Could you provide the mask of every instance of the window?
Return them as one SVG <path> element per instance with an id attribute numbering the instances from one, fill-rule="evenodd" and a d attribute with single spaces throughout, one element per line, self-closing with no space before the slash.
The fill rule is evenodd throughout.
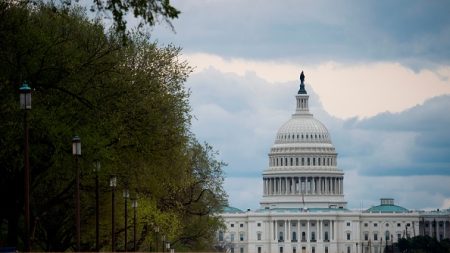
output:
<path id="1" fill-rule="evenodd" d="M 315 253 L 315 247 L 312 247 L 311 250 L 312 253 Z"/>
<path id="2" fill-rule="evenodd" d="M 293 158 L 290 158 L 290 165 L 293 166 Z"/>
<path id="3" fill-rule="evenodd" d="M 311 226 L 314 227 L 315 227 L 315 223 L 311 223 Z"/>
<path id="4" fill-rule="evenodd" d="M 231 242 L 233 242 L 235 237 L 235 235 L 236 234 L 232 233 L 231 232 L 230 237 Z"/>
<path id="5" fill-rule="evenodd" d="M 261 247 L 258 247 L 257 250 L 258 253 L 261 253 L 262 251 Z"/>
<path id="6" fill-rule="evenodd" d="M 327 227 L 328 227 L 328 223 L 324 223 L 324 226 Z"/>
<path id="7" fill-rule="evenodd" d="M 280 231 L 279 234 L 279 240 L 280 242 L 284 241 L 284 237 L 283 232 Z"/>
<path id="8" fill-rule="evenodd" d="M 234 227 L 234 224 L 230 224 L 231 227 Z"/>
<path id="9" fill-rule="evenodd" d="M 311 232 L 311 241 L 314 241 L 312 242 L 316 241 L 315 236 L 315 232 Z"/>
<path id="10" fill-rule="evenodd" d="M 349 246 L 347 246 L 347 253 L 351 253 L 351 247 Z"/>
<path id="11" fill-rule="evenodd" d="M 387 223 L 384 225 L 387 227 L 389 227 L 389 224 Z"/>
<path id="12" fill-rule="evenodd" d="M 296 247 L 293 247 L 293 251 L 291 252 L 296 253 Z"/>
<path id="13" fill-rule="evenodd" d="M 230 249 L 230 253 L 234 253 L 234 248 L 232 246 Z"/>
<path id="14" fill-rule="evenodd" d="M 313 158 L 313 166 L 315 166 L 315 158 Z"/>
<path id="15" fill-rule="evenodd" d="M 302 232 L 302 240 L 303 242 L 306 241 L 306 233 L 304 232 Z"/>
<path id="16" fill-rule="evenodd" d="M 328 248 L 329 247 L 325 246 L 325 253 L 328 253 Z"/>
<path id="17" fill-rule="evenodd" d="M 310 158 L 307 158 L 307 164 L 309 167 L 310 163 Z"/>
<path id="18" fill-rule="evenodd" d="M 240 234 L 240 241 L 244 241 L 244 234 L 242 231 Z"/>
<path id="19" fill-rule="evenodd" d="M 298 166 L 299 165 L 299 161 L 297 157 L 296 159 L 296 166 Z"/>
<path id="20" fill-rule="evenodd" d="M 347 240 L 351 240 L 351 234 L 349 233 L 346 234 Z"/>
<path id="21" fill-rule="evenodd" d="M 374 233 L 374 241 L 377 241 L 378 239 L 378 234 L 376 233 Z"/>
<path id="22" fill-rule="evenodd" d="M 377 227 L 378 225 L 378 223 L 374 223 L 374 227 Z"/>
<path id="23" fill-rule="evenodd" d="M 364 223 L 364 227 L 368 227 L 368 223 Z"/>
<path id="24" fill-rule="evenodd" d="M 346 224 L 348 228 L 350 226 L 350 222 L 348 222 Z"/>
<path id="25" fill-rule="evenodd" d="M 389 231 L 385 231 L 385 240 L 388 241 L 389 241 L 390 237 L 390 232 Z"/>
<path id="26" fill-rule="evenodd" d="M 329 236 L 328 231 L 325 231 L 324 236 L 324 241 L 329 241 Z"/>
<path id="27" fill-rule="evenodd" d="M 295 242 L 297 241 L 297 238 L 295 230 L 293 233 L 292 231 L 292 241 Z"/>
<path id="28" fill-rule="evenodd" d="M 305 165 L 305 161 L 303 157 L 301 160 L 301 161 L 302 164 L 300 165 L 304 166 Z"/>
<path id="29" fill-rule="evenodd" d="M 257 240 L 259 240 L 260 241 L 262 236 L 261 232 L 258 232 L 257 235 Z"/>
<path id="30" fill-rule="evenodd" d="M 401 224 L 399 223 L 397 223 L 397 227 L 401 227 Z"/>
<path id="31" fill-rule="evenodd" d="M 365 233 L 364 236 L 364 240 L 367 241 L 368 241 L 368 237 L 369 237 L 368 233 Z"/>
<path id="32" fill-rule="evenodd" d="M 223 231 L 219 231 L 219 238 L 218 238 L 220 242 L 222 242 L 224 238 L 223 239 L 224 236 Z"/>
<path id="33" fill-rule="evenodd" d="M 244 253 L 244 248 L 242 246 L 240 249 L 240 253 Z"/>
<path id="34" fill-rule="evenodd" d="M 257 223 L 257 226 L 260 227 L 261 227 L 261 223 Z"/>
<path id="35" fill-rule="evenodd" d="M 240 224 L 240 227 L 243 228 L 243 224 Z"/>
<path id="36" fill-rule="evenodd" d="M 283 253 L 283 247 L 280 247 L 279 249 L 279 253 Z"/>

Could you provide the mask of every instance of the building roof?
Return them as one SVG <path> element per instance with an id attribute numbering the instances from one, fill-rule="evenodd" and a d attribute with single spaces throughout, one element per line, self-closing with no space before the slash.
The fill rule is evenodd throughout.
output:
<path id="1" fill-rule="evenodd" d="M 239 209 L 234 207 L 227 206 L 223 208 L 223 212 L 221 213 L 244 213 L 243 211 Z"/>
<path id="2" fill-rule="evenodd" d="M 402 213 L 409 212 L 409 210 L 403 207 L 395 205 L 394 203 L 394 199 L 392 198 L 381 198 L 380 200 L 381 204 L 377 206 L 372 207 L 365 211 L 365 212 L 374 213 Z"/>

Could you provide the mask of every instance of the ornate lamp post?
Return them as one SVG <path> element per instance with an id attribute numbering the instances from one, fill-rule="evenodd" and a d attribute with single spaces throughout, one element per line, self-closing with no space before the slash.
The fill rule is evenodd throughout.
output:
<path id="1" fill-rule="evenodd" d="M 129 191 L 127 188 L 123 191 L 124 203 L 124 228 L 125 226 L 124 235 L 125 238 L 124 243 L 125 252 L 127 252 L 127 245 L 128 239 L 127 235 L 128 229 L 128 214 L 127 201 L 129 197 Z"/>
<path id="2" fill-rule="evenodd" d="M 27 111 L 31 109 L 31 88 L 25 83 L 23 83 L 19 90 L 20 92 L 20 107 L 24 112 L 24 158 L 24 195 L 25 229 L 25 251 L 29 252 L 31 248 L 30 241 L 30 180 L 30 176 L 29 153 L 29 135 L 27 117 Z"/>
<path id="3" fill-rule="evenodd" d="M 133 250 L 136 251 L 136 229 L 137 209 L 138 206 L 137 199 L 133 198 L 135 199 L 132 199 L 132 206 L 134 214 L 133 215 Z"/>
<path id="4" fill-rule="evenodd" d="M 96 230 L 96 251 L 99 251 L 100 248 L 99 243 L 99 183 L 98 172 L 99 172 L 101 168 L 101 164 L 99 160 L 97 160 L 94 162 L 95 182 L 95 195 L 96 211 L 96 215 L 95 213 L 96 218 L 96 222 L 95 226 Z"/>
<path id="5" fill-rule="evenodd" d="M 112 235 L 112 242 L 111 251 L 114 252 L 115 250 L 115 190 L 117 186 L 117 177 L 113 175 L 113 176 L 110 177 L 110 186 L 112 189 Z"/>
<path id="6" fill-rule="evenodd" d="M 80 172 L 78 164 L 78 158 L 81 154 L 81 140 L 78 136 L 74 136 L 72 139 L 72 153 L 74 157 L 75 161 L 76 171 L 76 220 L 76 248 L 79 253 L 80 250 L 80 243 L 81 239 L 80 226 Z"/>

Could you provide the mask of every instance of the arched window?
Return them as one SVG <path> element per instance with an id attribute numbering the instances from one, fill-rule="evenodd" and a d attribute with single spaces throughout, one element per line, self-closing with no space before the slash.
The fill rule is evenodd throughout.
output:
<path id="1" fill-rule="evenodd" d="M 389 241 L 390 239 L 390 232 L 389 231 L 385 231 L 385 241 Z"/>
<path id="2" fill-rule="evenodd" d="M 279 242 L 285 241 L 284 240 L 283 233 L 281 230 L 279 233 Z"/>
<path id="3" fill-rule="evenodd" d="M 292 231 L 292 241 L 295 242 L 297 241 L 297 238 L 295 230 L 293 233 Z"/>

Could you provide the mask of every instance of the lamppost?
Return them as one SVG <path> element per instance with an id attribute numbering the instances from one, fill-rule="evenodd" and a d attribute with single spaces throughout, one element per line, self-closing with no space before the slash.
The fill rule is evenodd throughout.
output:
<path id="1" fill-rule="evenodd" d="M 124 244 L 125 252 L 127 252 L 127 242 L 128 223 L 127 225 L 128 218 L 128 214 L 127 201 L 129 197 L 129 191 L 127 188 L 123 191 L 124 203 L 124 226 L 125 224 L 124 237 L 125 237 Z"/>
<path id="2" fill-rule="evenodd" d="M 117 186 L 117 177 L 113 175 L 113 176 L 110 177 L 110 186 L 112 189 L 112 235 L 111 233 L 112 238 L 112 242 L 111 251 L 114 252 L 115 250 L 115 190 Z"/>
<path id="3" fill-rule="evenodd" d="M 162 252 L 164 253 L 165 251 L 165 243 L 166 237 L 164 234 L 162 237 L 163 246 L 162 244 Z"/>
<path id="4" fill-rule="evenodd" d="M 94 162 L 95 180 L 95 195 L 96 211 L 96 215 L 95 213 L 96 219 L 96 225 L 95 223 L 96 231 L 96 251 L 99 251 L 100 247 L 99 246 L 99 183 L 98 172 L 99 172 L 101 168 L 101 164 L 99 160 L 97 160 Z"/>
<path id="5" fill-rule="evenodd" d="M 132 206 L 134 214 L 133 215 L 133 250 L 136 251 L 136 229 L 137 209 L 138 205 L 137 200 L 135 197 L 133 200 L 132 198 Z"/>
<path id="6" fill-rule="evenodd" d="M 155 236 L 156 248 L 156 252 L 160 251 L 159 250 L 159 237 L 158 239 L 159 228 L 157 225 L 155 228 Z"/>
<path id="7" fill-rule="evenodd" d="M 167 244 L 165 245 L 168 253 L 169 251 L 170 253 L 170 242 L 169 241 L 165 243 Z"/>
<path id="8" fill-rule="evenodd" d="M 80 226 L 80 172 L 78 164 L 78 158 L 81 154 L 81 141 L 80 137 L 76 136 L 75 135 L 72 139 L 72 153 L 74 157 L 75 161 L 76 171 L 76 220 L 76 248 L 79 253 L 80 249 L 80 243 L 81 239 Z"/>
<path id="9" fill-rule="evenodd" d="M 24 158 L 24 201 L 25 223 L 25 251 L 29 252 L 31 248 L 30 243 L 30 188 L 30 181 L 29 148 L 29 135 L 27 117 L 27 111 L 31 109 L 31 88 L 25 83 L 19 88 L 20 94 L 20 107 L 24 112 Z"/>

